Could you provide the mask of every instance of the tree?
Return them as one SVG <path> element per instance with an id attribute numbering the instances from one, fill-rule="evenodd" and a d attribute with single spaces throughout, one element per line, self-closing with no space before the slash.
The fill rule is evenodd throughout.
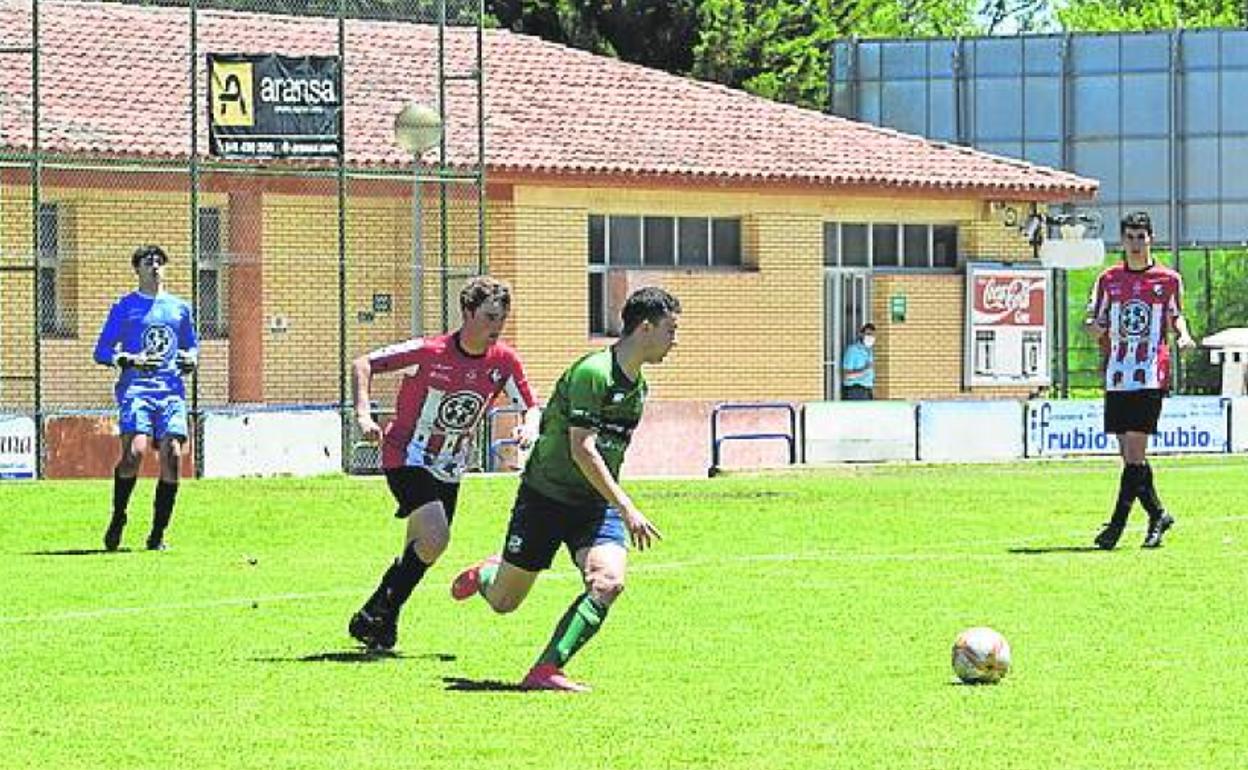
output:
<path id="1" fill-rule="evenodd" d="M 742 88 L 761 96 L 818 108 L 826 104 L 827 52 L 834 36 L 834 21 L 828 12 L 828 4 L 799 0 L 703 0 L 698 15 L 700 34 L 693 52 L 692 76 Z"/>
<path id="2" fill-rule="evenodd" d="M 1068 31 L 1120 31 L 1227 26 L 1238 26 L 1245 23 L 1245 7 L 1240 0 L 1055 0 L 1057 18 L 1062 28 Z"/>
<path id="3" fill-rule="evenodd" d="M 969 34 L 976 31 L 973 0 L 934 0 L 918 4 L 903 0 L 847 0 L 835 3 L 824 0 L 702 0 L 698 10 L 699 34 L 691 74 L 696 77 L 738 87 L 766 97 L 820 109 L 826 106 L 830 46 L 835 40 L 855 36 L 919 36 Z"/>
<path id="4" fill-rule="evenodd" d="M 538 36 L 544 39 L 675 73 L 687 73 L 692 63 L 692 49 L 696 38 L 697 0 L 490 0 L 486 9 L 500 25 L 514 31 Z"/>

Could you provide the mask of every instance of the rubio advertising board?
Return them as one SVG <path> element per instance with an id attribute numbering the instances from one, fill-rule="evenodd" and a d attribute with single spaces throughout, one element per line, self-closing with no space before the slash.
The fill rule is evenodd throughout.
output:
<path id="1" fill-rule="evenodd" d="M 35 421 L 29 417 L 10 415 L 0 415 L 0 479 L 24 479 L 35 478 Z"/>
<path id="2" fill-rule="evenodd" d="M 1026 453 L 1028 457 L 1109 454 L 1118 454 L 1116 438 L 1103 432 L 1103 402 L 1099 400 L 1058 401 L 1036 400 L 1027 403 L 1026 432 Z M 1228 422 L 1228 400 L 1220 397 L 1173 397 L 1165 401 L 1157 431 L 1150 441 L 1149 453 L 1220 453 L 1229 451 Z"/>
<path id="3" fill-rule="evenodd" d="M 1050 272 L 1042 268 L 969 263 L 967 269 L 965 377 L 967 386 L 1038 386 L 1050 384 Z"/>
<path id="4" fill-rule="evenodd" d="M 289 57 L 272 54 L 208 54 L 210 151 L 213 156 L 236 159 L 337 157 L 341 150 L 341 70 L 338 56 Z"/>

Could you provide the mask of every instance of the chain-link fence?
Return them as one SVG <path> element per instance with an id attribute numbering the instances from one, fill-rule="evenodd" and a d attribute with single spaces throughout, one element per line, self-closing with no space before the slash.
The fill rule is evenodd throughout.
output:
<path id="1" fill-rule="evenodd" d="M 485 270 L 482 98 L 482 4 L 476 0 L 251 0 L 133 5 L 65 0 L 5 1 L 0 12 L 0 409 L 47 419 L 111 415 L 113 375 L 91 363 L 96 338 L 112 303 L 138 285 L 129 257 L 138 244 L 159 243 L 171 256 L 165 289 L 192 302 L 201 343 L 201 370 L 187 383 L 193 410 L 340 405 L 349 402 L 349 360 L 363 352 L 408 336 L 445 330 L 458 324 L 458 290 L 465 278 Z M 336 151 L 304 158 L 257 133 L 251 158 L 219 151 L 217 131 L 226 107 L 237 108 L 240 121 L 251 120 L 246 103 L 225 104 L 239 94 L 212 69 L 212 56 L 314 58 L 341 78 L 318 93 L 319 81 L 273 78 L 255 82 L 257 125 L 262 97 L 292 117 L 322 100 L 338 109 Z M 431 120 L 418 147 L 397 143 L 393 123 L 401 109 L 422 104 Z M 397 382 L 378 381 L 376 399 L 391 402 Z"/>

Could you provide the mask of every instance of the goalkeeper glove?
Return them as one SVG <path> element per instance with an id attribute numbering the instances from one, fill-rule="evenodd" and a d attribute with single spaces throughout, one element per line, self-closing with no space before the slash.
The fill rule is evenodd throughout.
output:
<path id="1" fill-rule="evenodd" d="M 197 357 L 194 353 L 184 350 L 179 350 L 176 356 L 176 365 L 180 373 L 184 375 L 194 372 L 197 368 Z"/>
<path id="2" fill-rule="evenodd" d="M 119 351 L 114 354 L 112 360 L 112 364 L 116 367 L 123 370 L 129 369 L 138 366 L 143 354 L 134 354 L 123 351 Z"/>
<path id="3" fill-rule="evenodd" d="M 158 357 L 150 356 L 145 353 L 138 353 L 138 354 L 122 351 L 115 354 L 113 358 L 113 364 L 122 370 L 133 368 L 146 372 L 154 371 L 159 368 L 161 362 Z"/>

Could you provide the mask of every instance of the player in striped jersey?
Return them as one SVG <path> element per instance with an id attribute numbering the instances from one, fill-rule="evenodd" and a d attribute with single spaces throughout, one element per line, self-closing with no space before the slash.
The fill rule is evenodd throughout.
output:
<path id="1" fill-rule="evenodd" d="M 471 278 L 460 294 L 463 323 L 457 331 L 437 336 L 414 338 L 358 357 L 352 366 L 358 427 L 367 439 L 380 441 L 382 466 L 397 507 L 395 516 L 407 521 L 403 552 L 385 572 L 376 590 L 349 622 L 349 634 L 371 649 L 388 650 L 396 644 L 399 612 L 419 581 L 447 547 L 461 479 L 468 465 L 474 432 L 494 399 L 503 393 L 526 411 L 516 437 L 523 449 L 536 437 L 539 412 L 517 353 L 498 339 L 509 314 L 511 297 L 508 285 L 489 276 Z M 372 376 L 383 373 L 402 374 L 394 418 L 382 429 L 374 420 L 370 407 Z"/>
<path id="2" fill-rule="evenodd" d="M 1182 311 L 1182 278 L 1177 272 L 1155 262 L 1151 254 L 1153 231 L 1150 215 L 1141 211 L 1124 216 L 1120 228 L 1124 250 L 1123 262 L 1104 271 L 1097 279 L 1090 298 L 1085 326 L 1102 347 L 1105 372 L 1105 432 L 1116 435 L 1123 462 L 1116 505 L 1109 520 L 1095 539 L 1095 545 L 1106 550 L 1116 547 L 1134 501 L 1138 498 L 1150 517 L 1144 548 L 1160 547 L 1163 535 L 1176 521 L 1164 508 L 1158 496 L 1146 455 L 1150 436 L 1156 432 L 1163 401 L 1169 390 L 1171 357 L 1167 334 L 1174 331 L 1180 347 L 1195 347 Z"/>

